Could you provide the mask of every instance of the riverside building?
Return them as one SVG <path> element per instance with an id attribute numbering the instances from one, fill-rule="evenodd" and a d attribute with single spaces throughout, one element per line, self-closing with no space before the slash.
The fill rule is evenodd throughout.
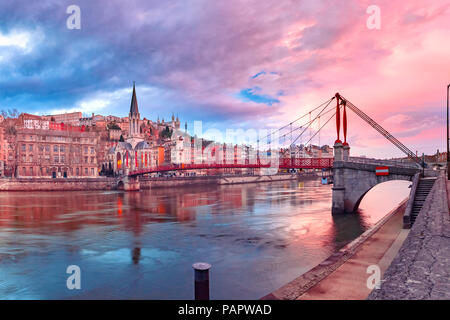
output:
<path id="1" fill-rule="evenodd" d="M 12 160 L 12 165 L 16 167 L 16 176 L 21 177 L 43 177 L 62 178 L 73 177 L 90 178 L 98 176 L 97 155 L 97 136 L 95 132 L 85 132 L 82 127 L 63 126 L 62 129 L 56 130 L 37 129 L 21 128 L 17 129 L 16 158 Z"/>

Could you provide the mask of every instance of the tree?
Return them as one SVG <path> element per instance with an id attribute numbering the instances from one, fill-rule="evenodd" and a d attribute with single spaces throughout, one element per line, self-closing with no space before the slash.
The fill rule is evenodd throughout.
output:
<path id="1" fill-rule="evenodd" d="M 109 128 L 107 129 L 114 130 L 121 130 L 121 127 L 114 122 L 110 123 L 109 123 L 107 127 Z"/>
<path id="2" fill-rule="evenodd" d="M 3 110 L 3 108 L 0 112 L 2 116 L 6 119 L 7 118 L 17 118 L 20 113 L 19 113 L 17 109 L 13 108 L 14 109 Z"/>
<path id="3" fill-rule="evenodd" d="M 6 121 L 5 126 L 5 132 L 6 138 L 8 145 L 8 161 L 11 167 L 11 174 L 14 178 L 15 177 L 17 176 L 17 164 L 18 152 L 17 137 L 16 124 L 14 120 L 10 119 Z M 12 151 L 12 159 L 9 159 L 10 151 L 11 149 Z"/>
<path id="4" fill-rule="evenodd" d="M 169 128 L 167 125 L 166 127 L 161 133 L 161 137 L 163 138 L 170 139 L 172 135 L 173 131 L 174 130 L 169 129 Z"/>

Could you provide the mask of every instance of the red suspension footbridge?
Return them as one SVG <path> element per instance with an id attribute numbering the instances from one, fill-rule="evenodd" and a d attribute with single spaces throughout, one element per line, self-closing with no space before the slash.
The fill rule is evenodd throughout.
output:
<path id="1" fill-rule="evenodd" d="M 219 161 L 204 161 L 179 164 L 165 165 L 149 168 L 139 168 L 129 171 L 128 176 L 135 177 L 147 174 L 162 172 L 195 170 L 210 169 L 248 169 L 265 168 L 294 169 L 329 169 L 333 167 L 333 157 L 298 157 L 292 150 L 296 143 L 302 142 L 302 138 L 306 138 L 304 145 L 308 145 L 318 134 L 320 142 L 320 131 L 335 117 L 337 138 L 335 142 L 344 146 L 348 147 L 347 136 L 347 108 L 353 112 L 377 131 L 393 144 L 417 164 L 422 164 L 415 154 L 379 124 L 360 109 L 338 93 L 333 97 L 288 123 L 264 136 L 256 141 L 256 156 L 243 159 L 234 159 L 230 161 L 226 161 L 225 157 Z M 290 137 L 289 147 L 283 149 L 273 150 L 272 145 L 273 139 L 278 138 L 281 142 Z M 340 141 L 341 124 L 342 128 L 344 141 Z M 300 120 L 307 118 L 310 117 L 306 122 L 300 124 Z M 336 101 L 335 107 L 331 106 L 332 101 Z M 326 118 L 326 121 L 321 123 L 321 119 Z M 313 123 L 317 128 L 312 130 Z"/>

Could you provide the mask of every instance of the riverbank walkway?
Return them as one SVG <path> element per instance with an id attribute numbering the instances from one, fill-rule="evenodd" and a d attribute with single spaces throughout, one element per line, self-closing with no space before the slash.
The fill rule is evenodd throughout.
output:
<path id="1" fill-rule="evenodd" d="M 403 213 L 405 208 L 404 204 L 400 209 L 395 211 L 383 225 L 371 236 L 360 245 L 352 257 L 345 261 L 341 266 L 328 276 L 298 298 L 298 300 L 328 300 L 332 299 L 359 300 L 366 299 L 372 290 L 367 285 L 367 280 L 372 273 L 367 273 L 369 266 L 378 266 L 380 271 L 380 276 L 383 275 L 398 252 L 409 231 L 402 229 L 403 219 Z"/>
<path id="2" fill-rule="evenodd" d="M 406 202 L 386 216 L 371 229 L 311 270 L 281 288 L 262 298 L 263 299 L 315 300 L 320 299 L 327 300 L 350 299 L 354 300 L 369 299 L 396 300 L 429 299 L 450 299 L 450 183 L 442 172 L 425 201 L 415 223 L 410 230 L 402 229 L 402 220 Z M 381 273 L 381 286 L 372 290 L 367 284 L 369 279 L 374 276 L 373 269 L 374 265 Z"/>
<path id="3" fill-rule="evenodd" d="M 348 299 L 357 300 L 366 299 L 372 290 L 367 285 L 368 276 L 367 268 L 372 265 L 379 266 L 380 276 L 385 272 L 400 248 L 409 230 L 402 230 L 403 216 L 406 205 L 406 199 L 401 204 L 382 219 L 372 228 L 314 268 L 286 285 L 266 296 L 262 299 L 334 300 L 339 299 Z"/>

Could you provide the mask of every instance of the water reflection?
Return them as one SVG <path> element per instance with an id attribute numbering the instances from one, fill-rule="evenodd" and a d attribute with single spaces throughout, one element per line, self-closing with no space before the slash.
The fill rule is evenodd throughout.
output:
<path id="1" fill-rule="evenodd" d="M 391 209 L 380 207 L 380 194 L 369 192 L 361 204 L 359 213 L 334 217 L 330 214 L 331 200 L 331 187 L 322 185 L 316 181 L 266 183 L 228 186 L 208 186 L 177 189 L 158 189 L 140 192 L 80 192 L 0 193 L 0 297 L 37 299 L 60 298 L 130 298 L 165 299 L 191 299 L 193 294 L 192 263 L 196 261 L 207 261 L 213 264 L 211 275 L 211 297 L 215 299 L 223 298 L 248 299 L 259 298 L 311 268 L 363 232 Z M 66 268 L 72 264 L 80 265 L 83 276 L 83 288 L 79 291 L 65 290 Z M 388 186 L 389 192 L 383 192 L 383 205 L 393 206 L 410 191 L 404 186 Z"/>

